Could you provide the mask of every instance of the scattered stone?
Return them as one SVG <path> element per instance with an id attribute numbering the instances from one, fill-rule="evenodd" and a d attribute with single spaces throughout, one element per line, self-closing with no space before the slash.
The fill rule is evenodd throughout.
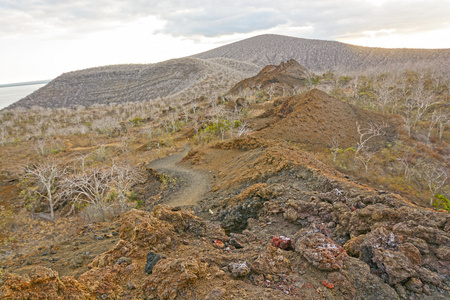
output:
<path id="1" fill-rule="evenodd" d="M 418 269 L 419 277 L 422 282 L 425 282 L 433 285 L 438 287 L 441 285 L 442 281 L 441 277 L 436 273 L 429 270 L 429 269 L 421 267 L 421 268 Z"/>
<path id="2" fill-rule="evenodd" d="M 287 237 L 281 236 L 274 236 L 272 239 L 271 243 L 273 247 L 279 248 L 283 250 L 294 250 L 293 243 L 292 239 Z"/>
<path id="3" fill-rule="evenodd" d="M 405 285 L 408 290 L 417 293 L 422 293 L 423 289 L 422 286 L 422 282 L 417 278 L 410 278 L 406 283 Z"/>
<path id="4" fill-rule="evenodd" d="M 398 283 L 394 286 L 396 293 L 397 291 L 398 296 L 402 299 L 406 299 L 407 297 L 406 291 L 402 284 Z"/>
<path id="5" fill-rule="evenodd" d="M 329 289 L 333 289 L 334 288 L 334 284 L 326 280 L 324 280 L 323 279 L 322 284 Z"/>
<path id="6" fill-rule="evenodd" d="M 95 239 L 99 240 L 103 240 L 103 236 L 97 236 L 97 238 Z"/>
<path id="7" fill-rule="evenodd" d="M 181 209 L 181 207 L 179 206 L 174 206 L 176 207 L 172 207 L 171 210 L 172 211 L 176 212 L 174 211 L 180 211 Z"/>
<path id="8" fill-rule="evenodd" d="M 343 295 L 345 300 L 346 299 L 355 299 L 357 294 L 356 290 L 346 273 L 344 272 L 336 271 L 338 272 L 333 272 L 329 273 L 327 277 L 328 281 L 334 284 L 335 289 L 339 290 Z"/>
<path id="9" fill-rule="evenodd" d="M 218 249 L 223 249 L 225 248 L 225 244 L 222 241 L 218 240 L 214 240 L 213 242 L 213 246 Z"/>
<path id="10" fill-rule="evenodd" d="M 48 255 L 48 252 L 46 251 L 45 250 L 42 254 L 42 256 L 44 256 Z"/>
<path id="11" fill-rule="evenodd" d="M 74 258 L 72 262 L 72 266 L 70 267 L 74 268 L 78 268 L 82 267 L 83 263 L 83 259 L 81 257 L 77 257 L 75 258 Z"/>
<path id="12" fill-rule="evenodd" d="M 226 291 L 224 288 L 214 288 L 206 298 L 206 300 L 216 300 L 223 299 L 224 296 Z"/>
<path id="13" fill-rule="evenodd" d="M 147 254 L 147 261 L 145 267 L 145 272 L 149 274 L 152 274 L 153 267 L 155 266 L 158 261 L 165 258 L 163 255 L 154 253 L 153 251 L 149 251 Z"/>
<path id="14" fill-rule="evenodd" d="M 120 265 L 124 263 L 127 265 L 130 265 L 132 262 L 131 258 L 127 257 L 121 257 L 117 260 L 116 265 Z"/>
<path id="15" fill-rule="evenodd" d="M 129 281 L 127 284 L 127 288 L 131 290 L 133 290 L 137 288 L 136 284 L 133 282 Z"/>
<path id="16" fill-rule="evenodd" d="M 228 268 L 234 278 L 244 277 L 248 275 L 250 272 L 250 268 L 247 263 L 246 261 L 240 261 L 237 263 L 232 263 L 228 265 Z"/>
<path id="17" fill-rule="evenodd" d="M 431 291 L 429 286 L 427 285 L 423 285 L 422 290 L 423 288 L 423 292 L 427 295 L 431 295 Z"/>
<path id="18" fill-rule="evenodd" d="M 239 249 L 243 248 L 243 245 L 236 240 L 236 238 L 232 238 L 234 237 L 230 238 L 229 243 L 229 244 L 237 249 Z"/>

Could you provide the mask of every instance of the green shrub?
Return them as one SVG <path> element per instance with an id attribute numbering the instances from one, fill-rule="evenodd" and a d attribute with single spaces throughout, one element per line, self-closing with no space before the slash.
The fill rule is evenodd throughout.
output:
<path id="1" fill-rule="evenodd" d="M 439 209 L 443 209 L 450 212 L 450 200 L 449 200 L 444 196 L 440 194 L 436 194 L 435 197 L 438 199 L 434 202 L 433 206 L 434 206 Z"/>
<path id="2" fill-rule="evenodd" d="M 133 123 L 134 126 L 137 127 L 141 126 L 143 123 L 144 122 L 142 118 L 137 117 L 131 120 L 128 120 L 132 123 Z"/>

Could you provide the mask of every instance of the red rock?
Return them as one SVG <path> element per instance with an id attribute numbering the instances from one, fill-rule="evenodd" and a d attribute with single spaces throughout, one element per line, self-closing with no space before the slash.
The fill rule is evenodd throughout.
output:
<path id="1" fill-rule="evenodd" d="M 225 248 L 225 244 L 222 241 L 218 240 L 214 240 L 213 242 L 213 246 L 216 248 L 220 249 L 224 249 Z"/>
<path id="2" fill-rule="evenodd" d="M 272 246 L 279 248 L 283 250 L 294 250 L 293 243 L 292 239 L 282 236 L 274 236 L 272 239 Z"/>
<path id="3" fill-rule="evenodd" d="M 334 288 L 334 284 L 326 280 L 323 280 L 322 283 L 324 286 L 330 289 L 333 289 Z"/>

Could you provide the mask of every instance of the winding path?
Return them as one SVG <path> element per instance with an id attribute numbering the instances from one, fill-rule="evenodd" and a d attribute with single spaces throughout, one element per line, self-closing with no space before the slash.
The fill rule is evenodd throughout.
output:
<path id="1" fill-rule="evenodd" d="M 208 173 L 201 171 L 192 169 L 182 164 L 181 163 L 181 159 L 189 152 L 190 148 L 187 145 L 182 152 L 174 154 L 168 157 L 149 163 L 149 167 L 155 169 L 159 172 L 174 177 L 181 178 L 180 188 L 166 199 L 166 204 L 174 206 L 187 206 L 194 205 L 205 196 L 209 189 L 210 179 Z"/>

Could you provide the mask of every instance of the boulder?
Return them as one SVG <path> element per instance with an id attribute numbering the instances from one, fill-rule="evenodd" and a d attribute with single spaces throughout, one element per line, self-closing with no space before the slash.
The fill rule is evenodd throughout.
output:
<path id="1" fill-rule="evenodd" d="M 145 272 L 148 274 L 152 274 L 152 271 L 154 267 L 158 262 L 160 260 L 165 258 L 163 255 L 152 252 L 154 251 L 149 251 L 146 257 L 147 259 L 145 267 Z"/>
<path id="2" fill-rule="evenodd" d="M 383 272 L 382 277 L 392 286 L 398 283 L 400 283 L 411 277 L 418 275 L 413 265 L 410 261 L 406 255 L 399 251 L 387 250 L 380 248 L 376 248 L 378 249 L 373 250 L 373 254 L 372 261 L 376 264 L 377 268 Z"/>
<path id="3" fill-rule="evenodd" d="M 295 251 L 300 253 L 303 257 L 315 267 L 321 270 L 330 271 L 342 269 L 345 261 L 348 256 L 343 248 L 332 240 L 321 233 L 311 229 L 304 229 L 295 234 Z"/>
<path id="4" fill-rule="evenodd" d="M 250 272 L 250 267 L 247 263 L 246 261 L 240 261 L 237 263 L 230 263 L 228 266 L 228 268 L 234 278 L 238 278 L 247 276 Z"/>

